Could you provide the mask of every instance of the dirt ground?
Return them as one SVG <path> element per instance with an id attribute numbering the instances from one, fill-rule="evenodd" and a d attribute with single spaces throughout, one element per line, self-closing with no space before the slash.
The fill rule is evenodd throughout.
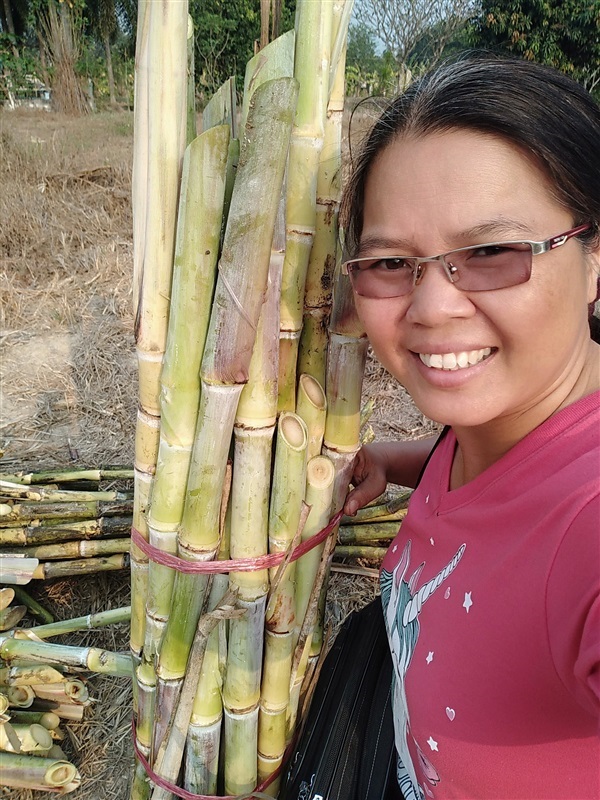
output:
<path id="1" fill-rule="evenodd" d="M 0 283 L 1 301 L 0 366 L 0 472 L 78 465 L 132 464 L 137 397 L 131 285 L 132 264 L 131 175 L 133 119 L 128 112 L 103 113 L 77 120 L 39 111 L 0 112 Z M 95 676 L 88 684 L 96 701 L 82 723 L 70 724 L 64 748 L 82 773 L 82 786 L 70 796 L 77 800 L 124 800 L 128 795 L 132 758 L 130 688 L 128 680 Z M 37 583 L 33 591 L 57 617 L 63 619 L 125 605 L 129 602 L 128 573 Z M 365 396 L 378 398 L 371 423 L 378 438 L 412 438 L 430 434 L 433 425 L 420 414 L 394 380 L 370 358 L 365 381 Z M 339 621 L 351 608 L 363 605 L 377 590 L 373 578 L 339 575 L 332 578 L 329 605 L 331 619 Z M 64 638 L 60 641 L 124 651 L 128 649 L 127 625 Z M 24 800 L 50 795 L 3 789 L 0 796 Z"/>

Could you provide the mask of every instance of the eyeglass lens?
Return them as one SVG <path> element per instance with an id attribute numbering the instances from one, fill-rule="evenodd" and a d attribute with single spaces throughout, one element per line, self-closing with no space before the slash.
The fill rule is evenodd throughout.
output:
<path id="1" fill-rule="evenodd" d="M 477 246 L 450 253 L 442 259 L 449 270 L 453 273 L 452 280 L 457 287 L 466 291 L 483 291 L 510 287 L 526 282 L 531 275 L 532 255 L 531 246 L 527 242 L 507 245 L 495 245 L 482 248 Z M 410 293 L 413 289 L 418 262 L 410 258 L 390 257 L 348 263 L 349 272 L 354 289 L 359 295 L 376 298 L 382 298 L 400 296 Z M 426 268 L 430 262 L 423 262 L 421 269 Z"/>

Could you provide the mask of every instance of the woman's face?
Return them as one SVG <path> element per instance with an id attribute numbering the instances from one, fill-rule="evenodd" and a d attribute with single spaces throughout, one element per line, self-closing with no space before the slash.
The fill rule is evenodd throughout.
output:
<path id="1" fill-rule="evenodd" d="M 408 296 L 388 299 L 356 298 L 357 308 L 375 352 L 386 368 L 406 387 L 423 413 L 432 419 L 456 426 L 479 426 L 500 419 L 535 420 L 540 407 L 555 410 L 567 399 L 593 358 L 587 321 L 587 304 L 594 299 L 596 279 L 590 263 L 598 256 L 586 254 L 574 238 L 559 248 L 535 257 L 529 282 L 504 289 L 468 293 L 450 283 L 439 262 L 428 263 L 421 281 Z M 496 136 L 456 130 L 417 138 L 396 139 L 377 157 L 366 181 L 363 226 L 359 256 L 408 255 L 425 257 L 474 244 L 515 240 L 541 241 L 569 230 L 574 224 L 571 214 L 554 199 L 544 175 L 520 150 Z"/>

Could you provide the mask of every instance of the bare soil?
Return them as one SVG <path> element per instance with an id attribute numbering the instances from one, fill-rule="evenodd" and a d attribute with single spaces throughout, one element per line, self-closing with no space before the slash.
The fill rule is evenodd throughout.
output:
<path id="1" fill-rule="evenodd" d="M 103 113 L 77 119 L 39 111 L 0 112 L 0 281 L 1 303 L 0 360 L 0 472 L 80 465 L 132 464 L 137 395 L 131 284 L 132 265 L 131 176 L 133 118 L 129 112 Z M 90 679 L 91 694 L 96 700 L 83 722 L 68 724 L 64 748 L 82 773 L 82 786 L 70 796 L 77 800 L 123 800 L 128 796 L 132 759 L 131 730 L 131 692 L 128 680 L 95 676 Z M 60 620 L 129 604 L 129 574 L 113 573 L 101 576 L 37 583 L 31 590 Z M 370 357 L 366 372 L 365 397 L 377 398 L 371 424 L 377 438 L 413 438 L 431 434 L 435 427 L 416 410 L 402 388 Z M 332 578 L 328 611 L 334 625 L 377 593 L 376 581 L 369 577 L 337 575 Z M 128 651 L 128 626 L 60 638 L 65 642 Z M 23 800 L 46 797 L 46 793 L 1 789 L 1 797 Z"/>

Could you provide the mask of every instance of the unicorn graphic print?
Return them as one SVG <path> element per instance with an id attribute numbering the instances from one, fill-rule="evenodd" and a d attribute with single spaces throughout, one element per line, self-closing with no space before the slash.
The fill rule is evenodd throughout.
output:
<path id="1" fill-rule="evenodd" d="M 424 800 L 426 794 L 432 796 L 429 786 L 435 786 L 440 779 L 434 767 L 410 733 L 410 719 L 405 687 L 405 679 L 417 642 L 420 628 L 419 615 L 424 603 L 442 584 L 454 570 L 462 558 L 466 545 L 462 544 L 448 564 L 433 578 L 418 588 L 418 582 L 425 564 L 420 564 L 408 579 L 404 578 L 409 570 L 411 546 L 410 539 L 406 544 L 397 565 L 391 573 L 384 569 L 381 573 L 381 590 L 383 605 L 385 609 L 385 621 L 391 648 L 394 667 L 393 692 L 393 702 L 396 746 L 398 753 L 398 782 L 405 800 Z M 411 741 L 420 767 L 420 771 L 427 783 L 420 786 L 410 750 Z"/>

